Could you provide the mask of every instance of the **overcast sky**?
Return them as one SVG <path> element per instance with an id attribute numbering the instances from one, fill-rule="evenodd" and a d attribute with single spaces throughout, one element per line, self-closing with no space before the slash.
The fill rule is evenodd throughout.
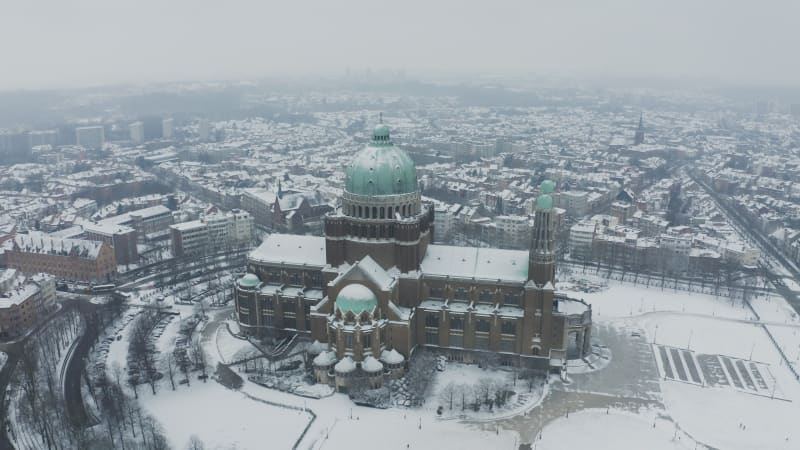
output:
<path id="1" fill-rule="evenodd" d="M 120 82 L 231 79 L 281 75 L 343 74 L 346 69 L 404 68 L 408 74 L 453 73 L 569 75 L 573 77 L 622 76 L 711 78 L 722 82 L 797 85 L 800 80 L 800 0 L 459 0 L 324 0 L 1 0 L 0 5 L 0 90 L 115 84 Z"/>

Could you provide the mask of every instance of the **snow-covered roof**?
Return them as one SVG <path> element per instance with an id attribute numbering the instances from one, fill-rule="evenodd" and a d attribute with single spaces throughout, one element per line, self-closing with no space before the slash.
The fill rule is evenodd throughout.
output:
<path id="1" fill-rule="evenodd" d="M 314 358 L 313 363 L 315 366 L 324 367 L 328 367 L 336 361 L 336 356 L 335 352 L 331 351 L 324 351 L 318 355 Z M 339 371 L 339 364 L 336 365 L 336 370 Z M 349 357 L 345 358 L 348 359 Z"/>
<path id="2" fill-rule="evenodd" d="M 383 372 L 383 364 L 376 359 L 372 356 L 367 356 L 362 363 L 362 369 L 367 372 Z"/>
<path id="3" fill-rule="evenodd" d="M 393 365 L 399 364 L 403 363 L 405 359 L 403 355 L 399 353 L 395 348 L 390 350 L 386 350 L 382 351 L 380 358 L 383 361 L 388 364 Z"/>
<path id="4" fill-rule="evenodd" d="M 317 340 L 314 340 L 312 344 L 309 345 L 306 349 L 308 353 L 314 355 L 318 355 L 326 351 L 328 347 L 327 344 L 322 343 Z"/>
<path id="5" fill-rule="evenodd" d="M 392 284 L 395 280 L 394 276 L 385 270 L 371 257 L 367 255 L 359 261 L 352 265 L 343 264 L 340 268 L 340 275 L 336 278 L 343 280 L 364 281 L 368 280 L 375 284 L 381 290 L 386 291 L 390 289 Z"/>
<path id="6" fill-rule="evenodd" d="M 336 372 L 341 373 L 348 373 L 353 371 L 357 368 L 353 360 L 350 356 L 346 356 L 336 364 L 334 368 Z"/>
<path id="7" fill-rule="evenodd" d="M 589 306 L 581 301 L 569 299 L 559 299 L 558 304 L 558 311 L 562 313 L 570 315 L 577 314 L 582 314 L 589 309 Z"/>
<path id="8" fill-rule="evenodd" d="M 463 247 L 440 245 L 429 245 L 426 255 L 421 264 L 422 272 L 426 275 L 446 277 L 467 278 L 521 282 L 526 281 L 528 276 L 528 252 L 524 251 L 469 247 Z"/>
<path id="9" fill-rule="evenodd" d="M 272 234 L 264 240 L 262 244 L 250 253 L 249 260 L 257 262 L 283 264 L 304 265 L 322 267 L 326 265 L 325 238 L 316 236 L 281 234 Z"/>
<path id="10" fill-rule="evenodd" d="M 23 252 L 30 253 L 50 254 L 64 256 L 71 256 L 89 259 L 96 259 L 103 244 L 102 242 L 76 239 L 66 239 L 56 238 L 40 232 L 31 232 L 28 234 L 18 234 L 10 241 Z"/>

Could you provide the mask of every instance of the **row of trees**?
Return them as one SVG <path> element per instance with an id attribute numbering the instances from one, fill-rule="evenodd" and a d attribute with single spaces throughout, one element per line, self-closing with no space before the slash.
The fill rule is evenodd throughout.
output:
<path id="1" fill-rule="evenodd" d="M 151 340 L 151 333 L 161 319 L 161 315 L 156 310 L 144 310 L 136 319 L 130 332 L 128 359 L 129 376 L 128 383 L 133 390 L 136 398 L 138 398 L 137 386 L 142 382 L 149 384 L 154 395 L 156 394 L 156 383 L 161 376 L 156 367 L 155 350 L 154 344 Z"/>
<path id="2" fill-rule="evenodd" d="M 83 321 L 76 311 L 72 310 L 64 313 L 54 319 L 38 333 L 30 337 L 23 346 L 20 359 L 11 384 L 17 394 L 9 409 L 16 426 L 11 432 L 19 447 L 56 449 L 67 448 L 80 441 L 83 428 L 73 426 L 67 415 L 62 391 L 60 387 L 60 363 L 64 354 L 73 341 L 78 338 L 84 327 Z"/>
<path id="3" fill-rule="evenodd" d="M 501 407 L 505 405 L 513 394 L 515 393 L 509 383 L 502 383 L 490 378 L 481 378 L 474 384 L 456 384 L 452 382 L 447 384 L 440 392 L 439 399 L 442 405 L 447 407 L 448 410 L 459 409 L 462 411 L 469 409 L 477 412 L 484 406 L 491 412 L 495 407 Z"/>
<path id="4" fill-rule="evenodd" d="M 70 419 L 67 409 L 67 404 L 60 382 L 61 367 L 65 362 L 65 351 L 80 336 L 86 322 L 76 310 L 70 310 L 55 318 L 37 334 L 28 339 L 22 349 L 20 359 L 12 380 L 12 404 L 8 406 L 14 427 L 11 431 L 18 449 L 94 449 L 121 448 L 155 450 L 164 450 L 168 448 L 167 442 L 158 423 L 141 411 L 135 401 L 125 395 L 121 386 L 122 369 L 115 366 L 115 379 L 105 378 L 96 384 L 99 392 L 97 404 L 106 430 Z"/>
<path id="5" fill-rule="evenodd" d="M 117 363 L 113 368 L 113 379 L 105 375 L 98 384 L 99 396 L 97 404 L 100 409 L 108 440 L 112 448 L 131 449 L 165 450 L 169 447 L 160 425 L 155 419 L 143 413 L 137 401 L 129 397 L 123 389 L 121 380 L 122 376 L 122 370 Z"/>

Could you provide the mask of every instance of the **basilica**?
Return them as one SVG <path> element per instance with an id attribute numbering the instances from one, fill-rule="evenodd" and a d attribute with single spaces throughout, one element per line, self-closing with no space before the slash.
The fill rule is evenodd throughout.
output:
<path id="1" fill-rule="evenodd" d="M 324 217 L 324 237 L 273 233 L 248 256 L 247 272 L 235 285 L 235 315 L 243 332 L 255 336 L 303 335 L 318 342 L 313 364 L 317 380 L 344 388 L 355 378 L 370 380 L 370 385 L 379 386 L 384 378 L 401 376 L 407 368 L 411 354 L 418 348 L 427 347 L 456 361 L 475 362 L 489 355 L 499 364 L 543 370 L 561 369 L 568 359 L 585 357 L 591 350 L 591 306 L 555 293 L 555 239 L 552 181 L 543 182 L 536 203 L 535 220 L 529 251 L 434 245 L 434 208 L 421 199 L 414 162 L 407 153 L 393 144 L 388 127 L 382 123 L 373 130 L 371 142 L 358 152 L 345 168 L 345 186 L 337 209 Z"/>

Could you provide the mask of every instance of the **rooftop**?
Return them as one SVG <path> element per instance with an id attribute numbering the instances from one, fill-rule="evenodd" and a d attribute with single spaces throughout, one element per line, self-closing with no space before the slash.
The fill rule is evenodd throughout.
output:
<path id="1" fill-rule="evenodd" d="M 262 244 L 251 252 L 248 258 L 253 261 L 267 263 L 301 265 L 321 267 L 326 266 L 325 238 L 316 236 L 281 234 L 272 234 L 265 239 Z"/>
<path id="2" fill-rule="evenodd" d="M 422 272 L 427 276 L 434 276 L 463 278 L 472 279 L 499 280 L 511 282 L 526 282 L 528 275 L 528 252 L 526 251 L 485 248 L 449 246 L 443 245 L 429 245 L 426 255 L 421 264 Z"/>

